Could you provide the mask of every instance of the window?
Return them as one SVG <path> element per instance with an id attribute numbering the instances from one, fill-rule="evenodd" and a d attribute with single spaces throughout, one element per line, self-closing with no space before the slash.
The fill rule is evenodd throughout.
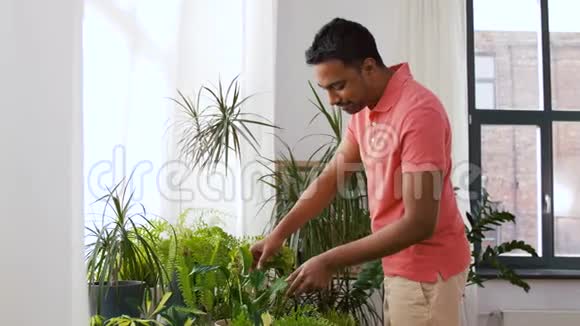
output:
<path id="1" fill-rule="evenodd" d="M 492 55 L 488 55 L 479 53 L 475 55 L 475 92 L 480 95 L 476 97 L 476 108 L 481 109 L 495 109 L 495 59 Z"/>
<path id="2" fill-rule="evenodd" d="M 580 84 L 580 21 L 574 15 L 580 11 L 580 2 L 561 0 L 467 0 L 467 25 L 470 163 L 480 168 L 481 173 L 470 186 L 472 193 L 481 193 L 482 187 L 505 209 L 515 214 L 517 223 L 513 225 L 506 225 L 487 235 L 486 243 L 498 243 L 514 239 L 523 240 L 534 246 L 540 256 L 536 258 L 517 253 L 502 258 L 515 268 L 547 270 L 580 270 L 580 145 L 580 92 L 576 90 Z"/>

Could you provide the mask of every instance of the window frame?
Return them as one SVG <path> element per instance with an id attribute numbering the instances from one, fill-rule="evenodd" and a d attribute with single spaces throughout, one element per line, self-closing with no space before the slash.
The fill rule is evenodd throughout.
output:
<path id="1" fill-rule="evenodd" d="M 474 180 L 469 185 L 470 194 L 481 194 L 481 171 L 476 171 L 481 165 L 481 125 L 530 125 L 539 127 L 540 139 L 541 162 L 539 168 L 541 184 L 539 188 L 542 204 L 541 234 L 542 252 L 542 257 L 518 257 L 508 256 L 499 258 L 505 263 L 511 267 L 521 271 L 523 276 L 536 277 L 572 277 L 576 278 L 580 276 L 580 257 L 556 257 L 555 254 L 553 176 L 553 133 L 552 126 L 554 122 L 567 121 L 580 121 L 580 111 L 552 111 L 551 55 L 549 23 L 548 0 L 539 0 L 541 12 L 541 58 L 543 102 L 543 110 L 496 110 L 476 109 L 475 86 L 476 86 L 475 63 L 476 52 L 475 45 L 473 0 L 467 0 L 466 7 L 466 21 L 468 100 L 468 119 L 470 175 L 474 176 Z M 481 266 L 480 273 L 492 275 L 489 266 Z M 475 207 L 480 195 L 470 197 L 471 207 Z M 475 244 L 476 250 L 481 250 L 481 244 Z M 551 210 L 545 210 L 548 204 Z"/>

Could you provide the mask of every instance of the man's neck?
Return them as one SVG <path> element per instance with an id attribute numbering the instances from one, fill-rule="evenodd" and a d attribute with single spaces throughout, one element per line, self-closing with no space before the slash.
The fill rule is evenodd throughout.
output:
<path id="1" fill-rule="evenodd" d="M 371 99 L 369 102 L 368 108 L 372 110 L 377 105 L 384 93 L 388 84 L 394 74 L 395 73 L 386 67 L 381 70 L 377 77 L 376 81 L 373 85 L 371 92 Z"/>

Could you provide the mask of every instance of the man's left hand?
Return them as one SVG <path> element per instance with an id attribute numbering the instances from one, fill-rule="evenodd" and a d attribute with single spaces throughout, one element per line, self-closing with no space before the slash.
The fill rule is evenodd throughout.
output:
<path id="1" fill-rule="evenodd" d="M 288 277 L 287 280 L 290 285 L 287 292 L 287 296 L 299 295 L 303 293 L 325 288 L 329 283 L 336 269 L 328 262 L 324 256 L 320 255 L 312 258 L 303 264 Z"/>

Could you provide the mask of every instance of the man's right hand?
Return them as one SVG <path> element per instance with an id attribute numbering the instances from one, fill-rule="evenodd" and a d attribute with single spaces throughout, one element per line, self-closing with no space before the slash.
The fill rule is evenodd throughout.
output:
<path id="1" fill-rule="evenodd" d="M 275 235 L 271 233 L 262 240 L 255 243 L 250 249 L 253 256 L 253 268 L 255 268 L 262 269 L 269 259 L 277 253 L 281 248 L 284 242 L 284 239 Z"/>

